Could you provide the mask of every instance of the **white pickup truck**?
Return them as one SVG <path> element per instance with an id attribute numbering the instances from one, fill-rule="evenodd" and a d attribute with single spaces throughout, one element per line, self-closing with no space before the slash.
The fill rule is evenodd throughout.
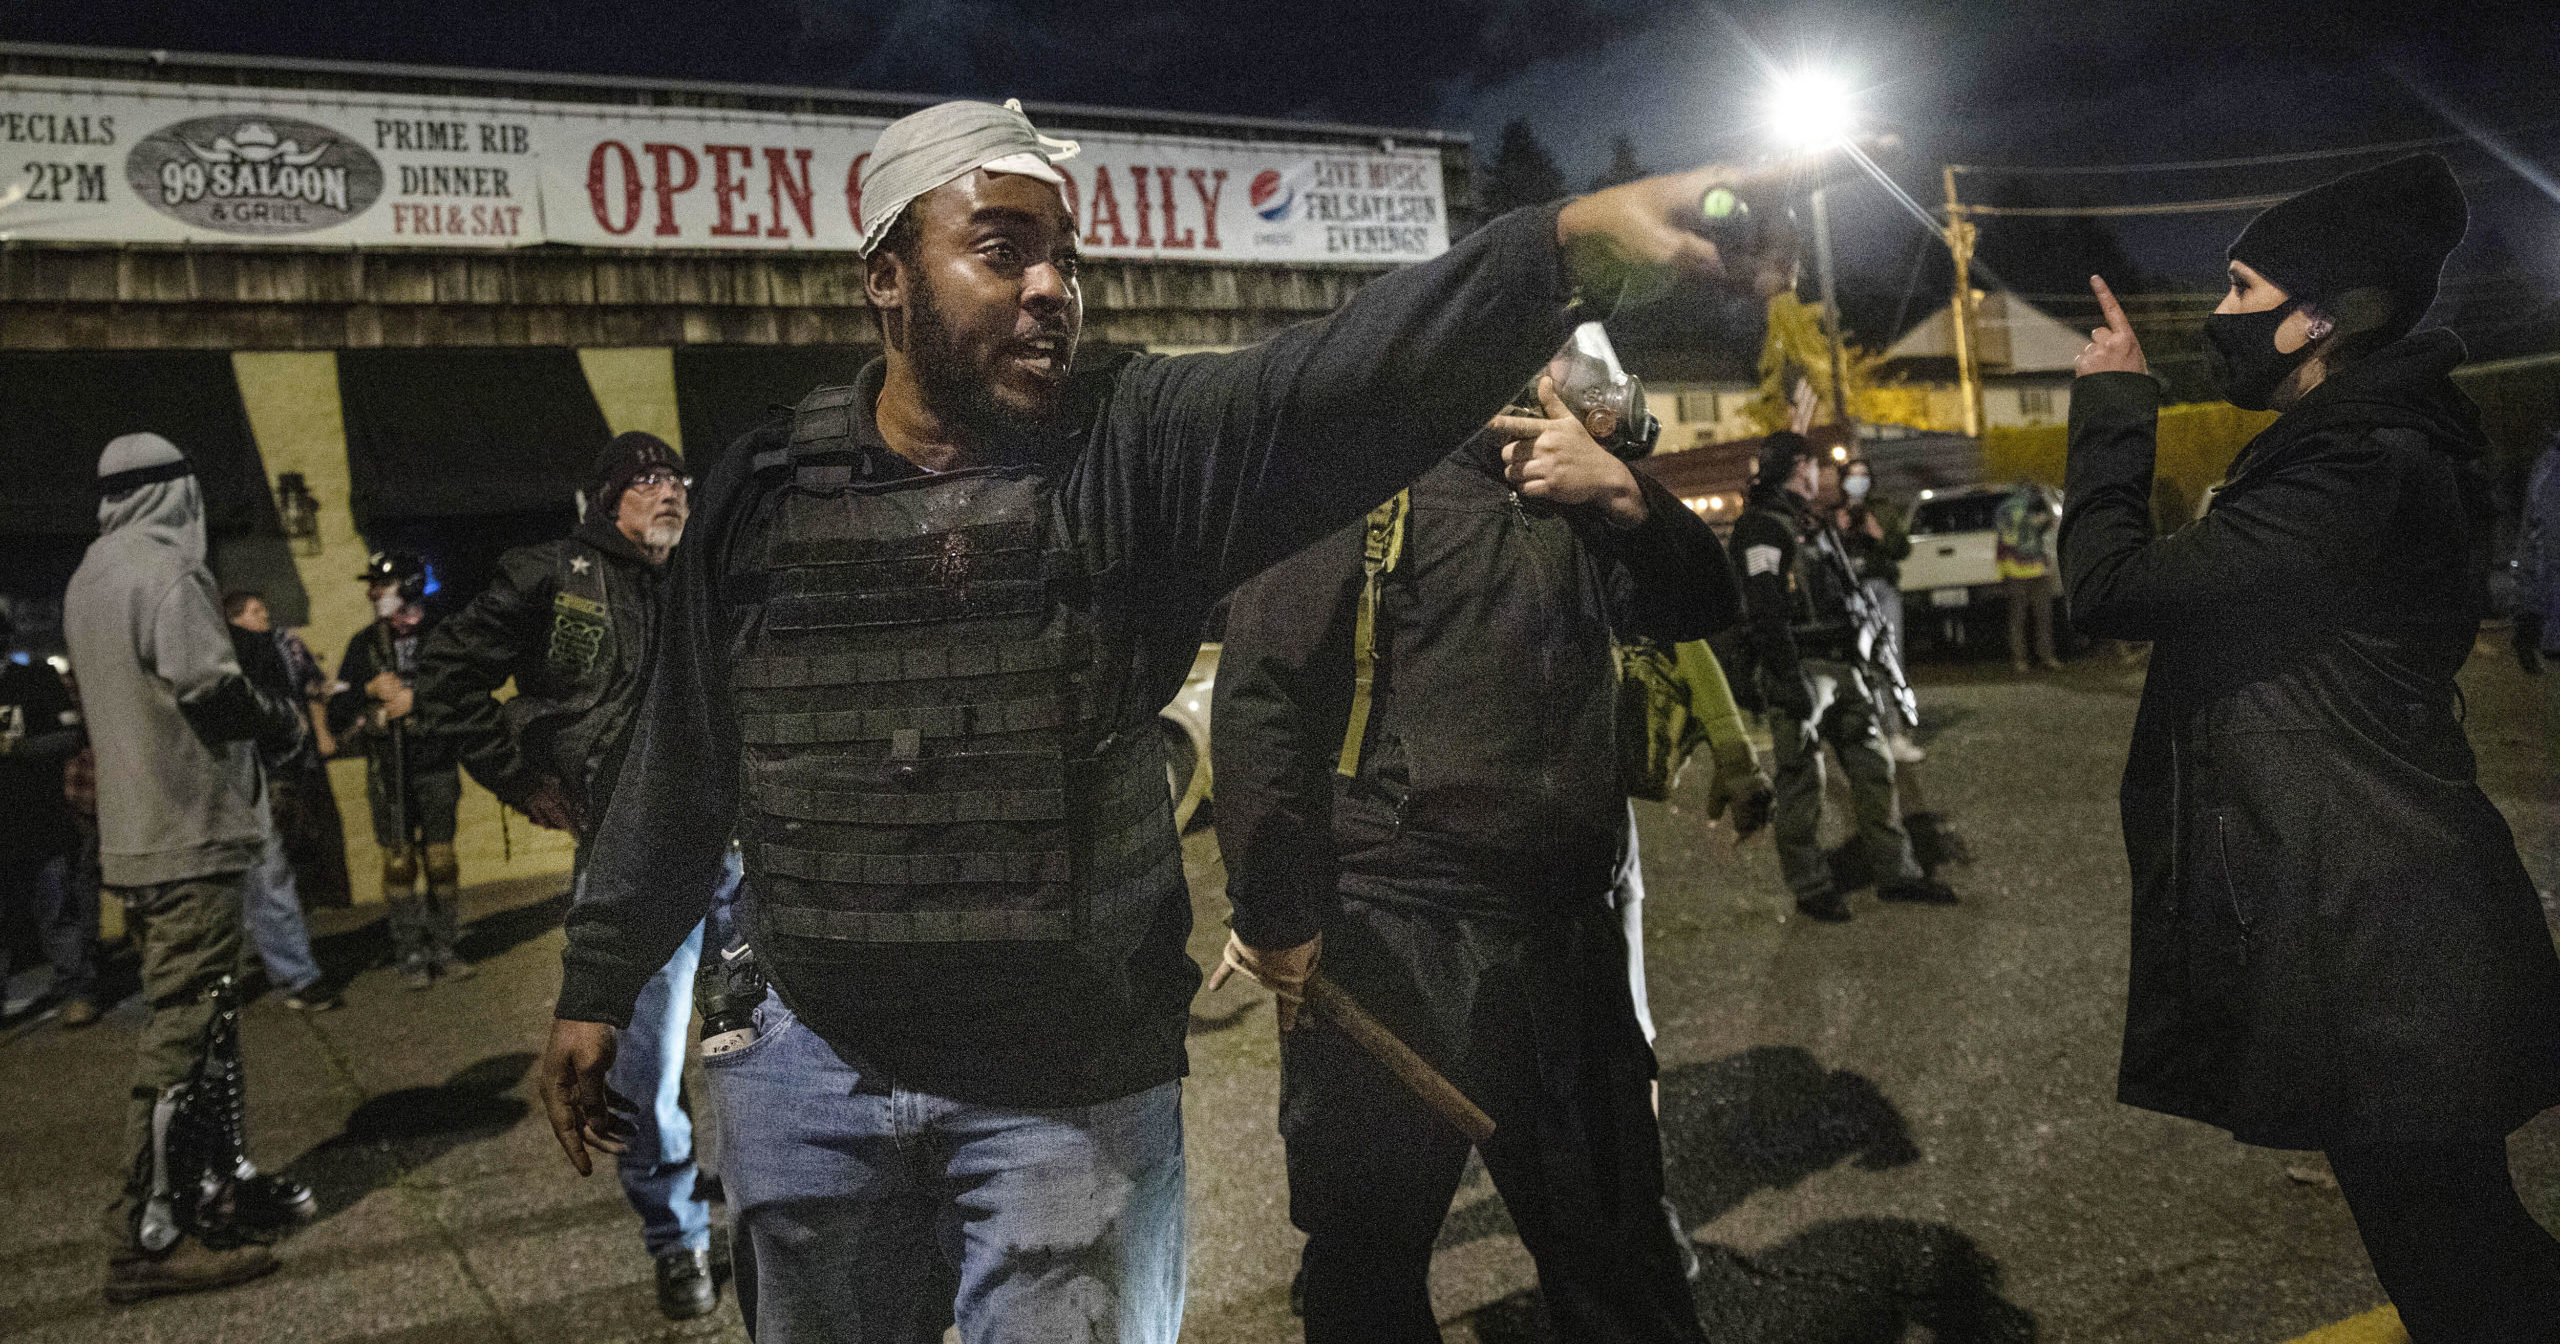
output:
<path id="1" fill-rule="evenodd" d="M 1906 629 L 1936 631 L 1951 643 L 1964 643 L 1970 613 L 1982 607 L 2000 610 L 1995 514 L 2010 490 L 1992 485 L 1921 491 L 1913 507 L 1910 530 L 1911 553 L 1901 564 L 1899 586 L 1904 595 Z"/>

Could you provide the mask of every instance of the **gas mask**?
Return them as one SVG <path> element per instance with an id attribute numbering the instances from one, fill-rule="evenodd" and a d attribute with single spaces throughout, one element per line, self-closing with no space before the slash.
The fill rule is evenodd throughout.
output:
<path id="1" fill-rule="evenodd" d="M 1603 446 L 1622 460 L 1635 461 L 1652 452 L 1661 428 L 1646 408 L 1641 381 L 1625 372 L 1601 323 L 1587 322 L 1580 325 L 1558 356 L 1565 366 L 1556 392 L 1566 407 Z"/>

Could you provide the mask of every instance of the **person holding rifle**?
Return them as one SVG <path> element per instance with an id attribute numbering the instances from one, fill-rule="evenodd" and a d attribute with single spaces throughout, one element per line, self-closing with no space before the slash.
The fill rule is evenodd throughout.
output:
<path id="1" fill-rule="evenodd" d="M 1083 312 L 1077 225 L 1052 164 L 1075 147 L 1039 134 L 1017 108 L 949 101 L 886 127 L 862 168 L 864 285 L 884 334 L 884 355 L 733 445 L 708 475 L 666 579 L 665 631 L 569 925 L 558 1016 L 537 1077 L 555 1132 L 575 1167 L 623 1143 L 605 1079 L 640 989 L 702 920 L 733 836 L 745 856 L 744 921 L 773 992 L 755 1014 L 753 1042 L 708 1059 L 733 1226 L 745 1245 L 739 1302 L 758 1340 L 937 1339 L 947 1318 L 971 1341 L 1174 1341 L 1184 1294 L 1180 1080 L 1198 971 L 1185 952 L 1191 909 L 1154 718 L 1192 664 L 1208 609 L 1232 587 L 1384 501 L 1482 424 L 1573 329 L 1583 297 L 1605 303 L 1652 274 L 1743 275 L 1757 258 L 1723 253 L 1697 233 L 1704 191 L 1743 178 L 1722 168 L 1645 181 L 1490 221 L 1433 261 L 1376 278 L 1335 313 L 1235 353 L 1110 357 L 1076 367 Z"/>
<path id="2" fill-rule="evenodd" d="M 434 623 L 423 604 L 428 579 L 424 561 L 412 552 L 393 550 L 373 553 L 358 580 L 365 583 L 378 618 L 352 637 L 339 666 L 337 687 L 329 702 L 328 724 L 345 749 L 362 749 L 368 758 L 367 795 L 375 837 L 380 848 L 382 881 L 397 967 L 408 989 L 428 990 L 436 979 L 467 980 L 475 969 L 459 957 L 459 869 L 454 847 L 461 784 L 453 746 L 442 739 L 410 731 L 419 649 Z"/>
<path id="3" fill-rule="evenodd" d="M 1883 900 L 1951 905 L 1956 893 L 1922 871 L 1900 819 L 1893 765 L 1878 722 L 1878 669 L 1883 671 L 1884 692 L 1910 705 L 1898 658 L 1866 599 L 1839 540 L 1815 509 L 1823 461 L 1801 434 L 1782 430 L 1766 436 L 1747 503 L 1729 542 L 1741 572 L 1758 683 L 1772 734 L 1775 759 L 1773 836 L 1785 880 L 1801 913 L 1824 922 L 1844 922 L 1852 916 L 1820 841 L 1822 794 L 1819 750 L 1829 742 L 1851 789 L 1857 832 Z"/>
<path id="4" fill-rule="evenodd" d="M 2281 414 L 2243 449 L 2203 517 L 2161 536 L 2150 509 L 2161 386 L 2104 279 L 2090 280 L 2106 320 L 2077 360 L 2059 552 L 2073 620 L 2093 635 L 2154 643 L 2120 799 L 2133 883 L 2132 961 L 2119 1097 L 2125 1103 L 2218 1125 L 2250 1145 L 2325 1151 L 2376 1272 L 2416 1344 L 2548 1344 L 2560 1325 L 2560 1246 L 2517 1198 L 2504 1137 L 2560 1098 L 2560 959 L 2507 823 L 2479 786 L 2456 683 L 2485 613 L 2494 506 L 2477 410 L 2449 378 L 2466 351 L 2449 330 L 2412 331 L 2434 301 L 2442 264 L 2466 230 L 2467 204 L 2444 160 L 2423 154 L 2352 174 L 2269 207 L 2230 245 L 2228 292 L 2204 326 L 2208 367 L 2233 405 Z"/>

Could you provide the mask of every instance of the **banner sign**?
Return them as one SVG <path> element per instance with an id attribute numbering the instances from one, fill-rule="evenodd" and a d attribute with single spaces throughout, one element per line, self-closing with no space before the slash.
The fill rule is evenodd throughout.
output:
<path id="1" fill-rule="evenodd" d="M 616 248 L 853 250 L 861 233 L 860 171 L 885 119 L 2 77 L 0 90 L 0 238 L 94 242 L 254 242 L 346 246 L 512 247 L 547 242 Z M 1079 140 L 1083 152 L 1059 165 L 1087 255 L 1215 262 L 1409 262 L 1436 256 L 1448 246 L 1444 188 L 1436 149 L 1241 142 L 1189 135 L 1138 135 L 1043 124 L 1044 132 Z"/>

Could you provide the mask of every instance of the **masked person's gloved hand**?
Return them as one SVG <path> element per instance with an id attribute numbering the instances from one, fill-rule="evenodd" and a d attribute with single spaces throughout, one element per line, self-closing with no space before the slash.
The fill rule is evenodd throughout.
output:
<path id="1" fill-rule="evenodd" d="M 1275 998 L 1279 1030 L 1284 1034 L 1294 1028 L 1305 999 L 1305 985 L 1316 969 L 1321 953 L 1321 934 L 1293 947 L 1270 950 L 1254 949 L 1231 932 L 1218 967 L 1209 978 L 1206 989 L 1215 993 L 1233 973 L 1240 971 L 1270 990 Z"/>
<path id="2" fill-rule="evenodd" d="M 1710 782 L 1706 812 L 1710 822 L 1726 818 L 1733 829 L 1737 845 L 1747 840 L 1766 825 L 1770 818 L 1774 800 L 1773 786 L 1768 774 L 1746 756 L 1730 767 L 1719 761 L 1719 767 Z"/>
<path id="3" fill-rule="evenodd" d="M 2538 675 L 2542 670 L 2541 654 L 2545 622 L 2541 612 L 2519 612 L 2513 619 L 2511 635 L 2514 649 L 2520 666 L 2527 675 Z"/>

